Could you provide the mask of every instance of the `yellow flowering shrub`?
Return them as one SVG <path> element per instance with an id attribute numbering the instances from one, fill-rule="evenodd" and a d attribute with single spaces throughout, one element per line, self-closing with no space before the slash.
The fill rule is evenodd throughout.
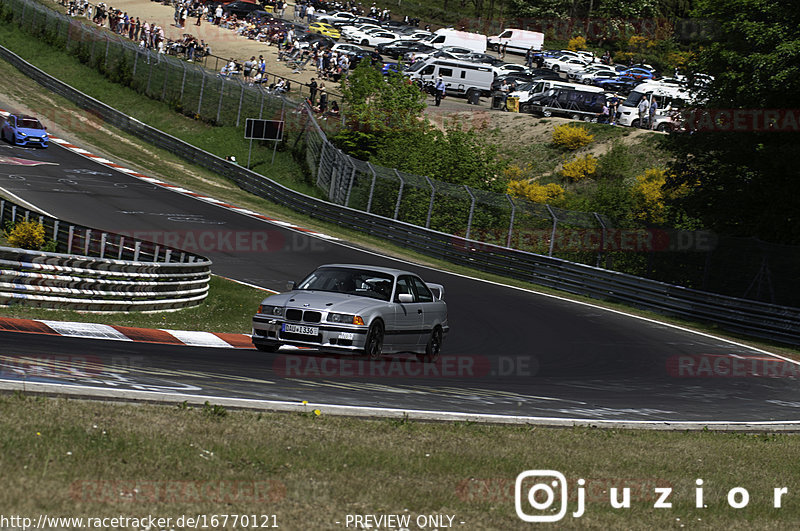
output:
<path id="1" fill-rule="evenodd" d="M 507 193 L 513 196 L 522 197 L 537 203 L 545 203 L 554 204 L 559 202 L 564 199 L 565 191 L 560 185 L 554 183 L 542 184 L 522 180 L 512 181 L 508 183 Z"/>
<path id="2" fill-rule="evenodd" d="M 665 196 L 663 189 L 666 179 L 666 173 L 664 170 L 652 168 L 645 171 L 645 173 L 636 177 L 636 182 L 633 186 L 633 191 L 636 202 L 635 211 L 635 217 L 643 221 L 654 223 L 663 223 L 666 219 L 666 207 L 664 202 Z"/>
<path id="3" fill-rule="evenodd" d="M 554 128 L 552 135 L 552 142 L 560 147 L 564 147 L 570 150 L 575 150 L 589 144 L 594 141 L 594 136 L 583 127 L 570 124 L 562 124 Z"/>
<path id="4" fill-rule="evenodd" d="M 586 39 L 581 36 L 577 36 L 572 38 L 568 41 L 567 49 L 573 51 L 582 50 L 586 50 Z"/>
<path id="5" fill-rule="evenodd" d="M 32 250 L 39 250 L 45 243 L 45 229 L 40 223 L 33 221 L 23 221 L 15 224 L 11 230 L 6 233 L 7 242 L 10 247 Z"/>
<path id="6" fill-rule="evenodd" d="M 595 174 L 597 169 L 597 159 L 590 154 L 585 155 L 587 156 L 577 158 L 563 164 L 561 172 L 564 178 L 574 182 L 585 180 Z"/>

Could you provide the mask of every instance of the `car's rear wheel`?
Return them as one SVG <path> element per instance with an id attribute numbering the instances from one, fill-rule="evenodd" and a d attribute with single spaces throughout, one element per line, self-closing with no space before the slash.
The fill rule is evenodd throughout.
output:
<path id="1" fill-rule="evenodd" d="M 379 360 L 382 354 L 383 341 L 385 332 L 383 323 L 378 320 L 371 324 L 367 334 L 364 349 L 364 357 L 369 360 Z"/>
<path id="2" fill-rule="evenodd" d="M 559 65 L 554 65 L 553 64 L 552 69 L 555 72 L 559 72 L 560 70 L 560 69 Z"/>
<path id="3" fill-rule="evenodd" d="M 656 129 L 660 132 L 668 132 L 672 129 L 668 123 L 664 122 L 664 123 L 659 124 Z"/>
<path id="4" fill-rule="evenodd" d="M 363 46 L 369 45 L 369 41 L 365 39 L 361 41 L 361 45 L 365 45 Z"/>
<path id="5" fill-rule="evenodd" d="M 426 349 L 424 354 L 418 354 L 417 356 L 419 360 L 427 363 L 435 363 L 439 359 L 441 351 L 443 333 L 441 327 L 437 326 L 432 332 L 426 345 Z"/>
<path id="6" fill-rule="evenodd" d="M 542 112 L 542 116 L 548 118 L 552 116 L 552 111 L 548 110 L 543 110 Z"/>

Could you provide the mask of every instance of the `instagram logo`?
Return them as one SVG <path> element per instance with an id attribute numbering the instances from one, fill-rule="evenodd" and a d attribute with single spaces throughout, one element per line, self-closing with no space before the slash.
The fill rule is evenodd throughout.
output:
<path id="1" fill-rule="evenodd" d="M 517 476 L 515 484 L 515 507 L 518 517 L 525 522 L 555 522 L 561 520 L 566 515 L 568 498 L 566 477 L 561 473 L 553 470 L 527 470 Z M 582 495 L 584 489 L 580 489 L 578 499 L 578 511 L 574 512 L 572 517 L 580 517 L 583 513 L 583 509 L 585 502 Z M 577 482 L 581 485 L 586 482 L 582 479 Z M 554 513 L 557 502 L 558 510 Z"/>

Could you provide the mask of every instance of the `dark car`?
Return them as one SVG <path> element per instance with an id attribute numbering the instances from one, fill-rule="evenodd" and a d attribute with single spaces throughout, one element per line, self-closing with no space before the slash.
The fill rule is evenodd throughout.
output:
<path id="1" fill-rule="evenodd" d="M 414 40 L 406 39 L 402 39 L 379 45 L 375 48 L 379 53 L 396 59 L 401 57 L 408 53 L 430 53 L 436 49 L 432 47 Z"/>
<path id="2" fill-rule="evenodd" d="M 296 40 L 297 46 L 302 49 L 312 47 L 314 43 L 318 43 L 318 48 L 331 48 L 335 43 L 335 41 L 329 37 L 319 34 L 311 33 L 307 33 L 299 36 Z"/>
<path id="3" fill-rule="evenodd" d="M 603 78 L 597 79 L 591 84 L 602 88 L 607 92 L 613 92 L 626 95 L 641 82 L 630 76 L 618 76 L 615 78 Z"/>
<path id="4" fill-rule="evenodd" d="M 503 65 L 505 62 L 489 54 L 481 53 L 474 52 L 461 56 L 461 59 L 472 62 L 488 64 L 494 66 Z"/>
<path id="5" fill-rule="evenodd" d="M 255 11 L 263 11 L 262 7 L 258 4 L 249 2 L 242 0 L 237 0 L 230 3 L 223 7 L 223 12 L 228 15 L 234 15 L 240 19 L 246 18 L 251 13 Z"/>

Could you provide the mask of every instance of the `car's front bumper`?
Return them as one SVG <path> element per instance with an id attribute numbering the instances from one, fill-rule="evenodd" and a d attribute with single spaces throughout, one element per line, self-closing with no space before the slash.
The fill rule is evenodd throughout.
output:
<path id="1" fill-rule="evenodd" d="M 315 348 L 331 351 L 345 351 L 350 352 L 362 350 L 365 345 L 368 326 L 350 325 L 331 323 L 313 323 L 289 321 L 285 319 L 267 315 L 257 314 L 253 319 L 253 327 L 252 340 L 254 344 L 267 346 L 284 345 Z M 285 331 L 284 326 L 286 324 L 317 329 L 318 333 L 314 335 L 303 334 Z"/>
<path id="2" fill-rule="evenodd" d="M 49 142 L 49 138 L 44 138 L 28 136 L 26 137 L 21 137 L 14 135 L 14 144 L 18 146 L 36 146 L 47 147 Z"/>

